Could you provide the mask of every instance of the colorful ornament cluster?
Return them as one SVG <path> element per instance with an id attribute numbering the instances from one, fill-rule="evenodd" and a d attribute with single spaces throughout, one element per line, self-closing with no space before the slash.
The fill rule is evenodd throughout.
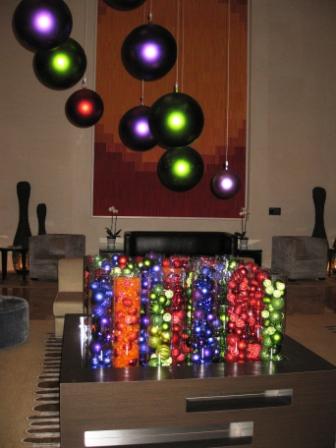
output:
<path id="1" fill-rule="evenodd" d="M 87 62 L 85 51 L 78 42 L 70 37 L 72 29 L 72 17 L 71 12 L 63 0 L 41 0 L 37 1 L 27 0 L 22 0 L 15 10 L 13 18 L 13 28 L 18 41 L 26 48 L 34 52 L 33 66 L 37 79 L 48 88 L 60 90 L 67 89 L 75 85 L 83 76 L 86 70 Z M 101 118 L 104 108 L 102 98 L 95 92 L 85 87 L 73 93 L 68 99 L 66 105 L 66 115 L 71 123 L 80 127 L 88 127 L 94 125 Z"/>
<path id="2" fill-rule="evenodd" d="M 284 330 L 285 284 L 281 281 L 272 281 L 268 273 L 252 262 L 245 264 L 234 259 L 223 257 L 199 257 L 173 256 L 166 258 L 155 253 L 133 259 L 121 254 L 116 254 L 109 260 L 94 259 L 89 286 L 92 299 L 92 328 L 90 344 L 91 363 L 93 367 L 111 366 L 119 368 L 141 365 L 155 367 L 162 366 L 200 364 L 228 361 L 233 362 L 281 360 L 281 346 Z"/>
<path id="3" fill-rule="evenodd" d="M 174 92 L 162 96 L 150 107 L 144 105 L 143 103 L 128 110 L 122 117 L 119 124 L 119 135 L 121 140 L 126 147 L 135 151 L 147 151 L 158 145 L 167 150 L 158 163 L 157 170 L 158 177 L 162 184 L 169 189 L 177 191 L 186 191 L 194 187 L 202 179 L 204 168 L 203 159 L 199 153 L 186 145 L 193 141 L 201 134 L 204 123 L 204 118 L 202 110 L 198 103 L 189 95 L 178 92 L 177 86 Z M 166 75 L 174 66 L 177 58 L 177 44 L 173 35 L 165 28 L 151 22 L 151 16 L 149 22 L 134 29 L 127 35 L 122 45 L 121 52 L 122 63 L 130 75 L 142 81 L 151 81 L 159 79 Z M 116 9 L 120 9 L 120 1 L 110 0 L 104 0 L 108 5 Z M 143 2 L 137 2 L 133 5 L 125 6 L 124 11 L 140 6 Z"/>
<path id="4" fill-rule="evenodd" d="M 187 191 L 197 185 L 203 176 L 204 164 L 202 157 L 196 150 L 188 146 L 192 142 L 201 134 L 204 124 L 203 112 L 197 101 L 188 95 L 181 93 L 177 91 L 162 96 L 149 108 L 142 104 L 127 111 L 120 120 L 119 133 L 121 140 L 129 149 L 137 151 L 146 151 L 158 145 L 168 150 L 160 159 L 157 166 L 157 174 L 160 181 L 164 186 L 173 191 Z M 63 0 L 40 0 L 36 2 L 29 0 L 22 0 L 15 10 L 13 18 L 13 28 L 18 41 L 25 47 L 35 52 L 33 65 L 36 76 L 41 83 L 52 89 L 67 89 L 75 85 L 84 75 L 88 63 L 85 52 L 79 43 L 70 37 L 72 29 L 72 17 L 71 12 Z M 135 29 L 124 40 L 121 51 L 121 56 L 124 67 L 133 77 L 145 81 L 157 80 L 169 72 L 175 64 L 177 56 L 177 44 L 172 34 L 166 29 L 150 22 Z M 90 127 L 99 121 L 104 111 L 104 105 L 101 97 L 94 91 L 87 88 L 83 88 L 74 92 L 68 99 L 65 106 L 66 116 L 71 123 L 79 127 Z M 232 197 L 239 188 L 239 178 L 233 174 L 228 172 L 227 168 L 212 179 L 211 189 L 216 196 L 225 199 Z M 125 11 L 134 9 L 143 4 L 145 0 L 105 0 L 106 4 L 115 9 Z"/>

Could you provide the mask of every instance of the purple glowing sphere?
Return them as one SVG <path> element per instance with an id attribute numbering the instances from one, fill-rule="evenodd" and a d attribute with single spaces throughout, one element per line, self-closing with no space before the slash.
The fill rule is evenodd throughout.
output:
<path id="1" fill-rule="evenodd" d="M 159 61 L 160 59 L 161 54 L 159 45 L 154 42 L 150 42 L 143 44 L 140 48 L 141 56 L 143 59 L 149 63 L 154 63 Z"/>
<path id="2" fill-rule="evenodd" d="M 72 28 L 72 16 L 70 10 L 63 0 L 38 0 L 34 1 L 28 0 L 22 0 L 17 7 L 14 13 L 13 20 L 13 30 L 17 38 L 23 46 L 31 50 L 50 49 L 63 43 L 69 38 Z"/>
<path id="3" fill-rule="evenodd" d="M 37 11 L 35 15 L 32 18 L 32 24 L 34 29 L 39 33 L 47 35 L 53 32 L 55 28 L 56 23 L 55 18 L 51 13 L 50 11 L 45 9 L 46 10 L 41 10 Z"/>
<path id="4" fill-rule="evenodd" d="M 127 36 L 122 46 L 121 54 L 123 63 L 127 71 L 135 78 L 148 81 L 158 79 L 165 75 L 175 64 L 177 53 L 177 49 L 176 42 L 172 34 L 166 29 L 158 25 L 152 24 L 147 24 L 136 28 Z"/>
<path id="5" fill-rule="evenodd" d="M 239 191 L 240 187 L 240 180 L 238 176 L 227 169 L 220 172 L 212 178 L 211 185 L 211 189 L 214 195 L 222 199 L 227 199 L 231 198 Z"/>
<path id="6" fill-rule="evenodd" d="M 149 126 L 149 118 L 150 108 L 142 105 L 133 108 L 126 112 L 121 119 L 119 125 L 119 134 L 121 140 L 126 147 L 135 151 L 146 151 L 154 147 L 157 143 L 157 142 L 153 135 Z"/>

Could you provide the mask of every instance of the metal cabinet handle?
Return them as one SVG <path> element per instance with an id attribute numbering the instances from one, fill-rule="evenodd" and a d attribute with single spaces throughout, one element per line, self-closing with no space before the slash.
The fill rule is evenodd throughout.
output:
<path id="1" fill-rule="evenodd" d="M 269 407 L 287 406 L 292 403 L 293 389 L 278 389 L 276 390 L 268 390 L 258 393 L 242 394 L 226 395 L 216 396 L 198 397 L 186 398 L 186 412 L 200 412 L 217 411 L 241 409 L 245 409 Z"/>
<path id="2" fill-rule="evenodd" d="M 202 427 L 159 427 L 140 429 L 107 430 L 99 431 L 84 431 L 84 446 L 97 448 L 104 447 L 130 447 L 134 446 L 138 448 L 143 447 L 158 448 L 156 447 L 185 448 L 210 448 L 241 445 L 252 445 L 254 426 L 252 421 L 234 422 L 221 425 L 210 425 Z"/>

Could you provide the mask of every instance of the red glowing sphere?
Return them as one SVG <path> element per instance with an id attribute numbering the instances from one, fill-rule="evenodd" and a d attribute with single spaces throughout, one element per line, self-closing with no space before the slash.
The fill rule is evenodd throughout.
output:
<path id="1" fill-rule="evenodd" d="M 91 90 L 86 88 L 82 88 L 82 89 L 75 91 L 68 99 L 66 103 L 65 109 L 67 117 L 71 123 L 76 126 L 83 127 L 89 127 L 97 123 L 103 114 L 104 108 L 103 102 L 100 96 L 95 92 Z"/>
<path id="2" fill-rule="evenodd" d="M 77 112 L 82 115 L 86 117 L 91 115 L 94 109 L 94 104 L 89 100 L 81 100 L 77 105 Z"/>

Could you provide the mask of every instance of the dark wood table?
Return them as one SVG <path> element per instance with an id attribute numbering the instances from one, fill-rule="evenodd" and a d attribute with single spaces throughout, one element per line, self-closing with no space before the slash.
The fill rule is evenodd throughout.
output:
<path id="1" fill-rule="evenodd" d="M 7 274 L 7 269 L 8 253 L 12 252 L 13 253 L 18 253 L 21 255 L 22 263 L 22 269 L 17 273 L 21 275 L 22 275 L 22 281 L 24 282 L 26 281 L 26 277 L 28 273 L 26 262 L 27 262 L 27 258 L 26 260 L 28 249 L 26 248 L 12 246 L 8 246 L 10 247 L 0 247 L 1 254 L 2 270 L 2 281 L 6 280 Z"/>
<path id="2" fill-rule="evenodd" d="M 61 448 L 76 448 L 88 446 L 129 447 L 152 447 L 204 448 L 230 446 L 247 446 L 255 448 L 333 448 L 335 440 L 336 402 L 336 367 L 324 360 L 289 337 L 284 338 L 283 348 L 285 359 L 278 364 L 257 362 L 162 368 L 131 367 L 126 369 L 107 368 L 94 370 L 88 366 L 85 344 L 88 318 L 68 314 L 65 319 L 60 385 Z"/>

